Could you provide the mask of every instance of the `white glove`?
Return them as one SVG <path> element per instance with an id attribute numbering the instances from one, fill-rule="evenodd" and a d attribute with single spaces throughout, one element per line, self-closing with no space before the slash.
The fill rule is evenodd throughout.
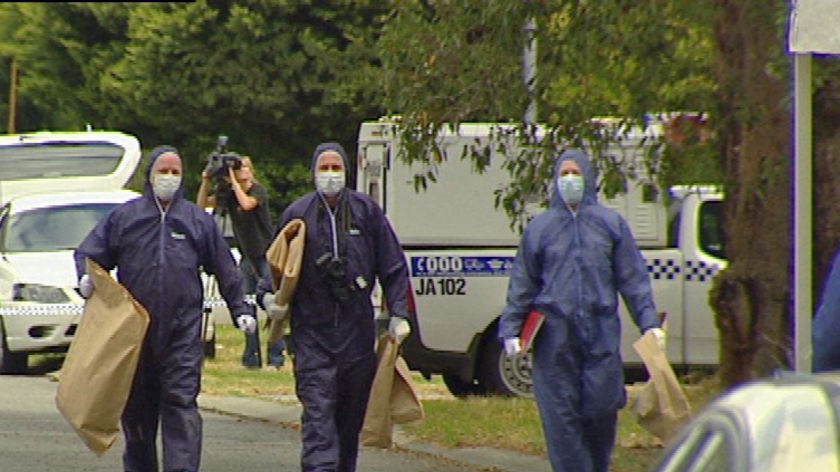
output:
<path id="1" fill-rule="evenodd" d="M 263 306 L 265 307 L 268 318 L 277 321 L 281 321 L 286 318 L 288 311 L 288 305 L 277 305 L 275 294 L 269 292 L 264 295 L 262 299 Z"/>
<path id="2" fill-rule="evenodd" d="M 504 350 L 507 356 L 513 356 L 519 354 L 521 351 L 520 339 L 517 337 L 504 338 Z"/>
<path id="3" fill-rule="evenodd" d="M 648 329 L 653 335 L 656 340 L 658 345 L 662 352 L 666 352 L 666 334 L 664 330 L 660 328 L 656 327 Z"/>
<path id="4" fill-rule="evenodd" d="M 236 321 L 239 329 L 247 334 L 252 334 L 256 331 L 257 325 L 257 321 L 255 317 L 251 315 L 241 315 L 237 317 Z"/>
<path id="5" fill-rule="evenodd" d="M 267 306 L 267 314 L 269 318 L 275 321 L 281 321 L 287 317 L 288 311 L 288 305 L 278 305 L 273 303 Z"/>
<path id="6" fill-rule="evenodd" d="M 389 325 L 388 330 L 391 337 L 399 343 L 401 342 L 410 334 L 411 330 L 410 326 L 407 320 L 401 317 L 392 316 L 389 321 Z"/>
<path id="7" fill-rule="evenodd" d="M 94 286 L 88 274 L 81 275 L 78 285 L 79 291 L 82 297 L 86 299 L 90 297 L 94 289 Z"/>
<path id="8" fill-rule="evenodd" d="M 276 304 L 275 299 L 275 294 L 272 292 L 266 292 L 263 296 L 261 300 L 262 302 L 262 306 L 266 309 L 264 310 L 268 311 L 270 305 L 275 304 Z"/>

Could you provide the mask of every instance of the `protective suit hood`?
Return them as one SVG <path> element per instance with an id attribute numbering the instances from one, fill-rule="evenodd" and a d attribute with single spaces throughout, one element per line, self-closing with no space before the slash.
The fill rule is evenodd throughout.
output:
<path id="1" fill-rule="evenodd" d="M 312 181 L 314 184 L 316 162 L 319 155 L 326 151 L 335 151 L 341 156 L 345 169 L 345 188 L 351 188 L 355 187 L 355 171 L 345 150 L 338 142 L 326 142 L 318 145 L 315 150 L 311 158 L 310 167 Z"/>
<path id="2" fill-rule="evenodd" d="M 584 181 L 584 194 L 579 206 L 589 205 L 597 202 L 596 186 L 597 172 L 589 157 L 580 149 L 569 149 L 564 151 L 556 158 L 554 168 L 552 183 L 552 195 L 550 203 L 550 207 L 568 211 L 568 209 L 560 193 L 557 183 L 561 163 L 567 160 L 571 160 L 577 163 L 581 170 Z"/>
<path id="3" fill-rule="evenodd" d="M 154 194 L 151 183 L 151 174 L 154 164 L 159 157 L 167 152 L 171 152 L 181 156 L 180 152 L 175 147 L 168 145 L 161 145 L 153 148 L 149 155 L 149 163 L 145 170 L 144 194 L 154 198 Z M 172 198 L 173 202 L 182 198 L 183 190 L 183 178 L 181 184 L 175 193 Z M 182 175 L 184 174 L 183 169 L 184 164 L 183 157 L 181 157 L 182 167 Z"/>

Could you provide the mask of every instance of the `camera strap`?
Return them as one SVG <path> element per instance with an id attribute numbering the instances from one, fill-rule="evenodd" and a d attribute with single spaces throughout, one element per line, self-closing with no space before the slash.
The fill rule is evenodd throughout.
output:
<path id="1" fill-rule="evenodd" d="M 346 234 L 350 226 L 351 213 L 346 198 L 340 198 L 336 209 L 330 208 L 323 196 L 319 194 L 322 205 L 318 207 L 317 227 L 324 242 L 325 251 L 316 263 L 320 268 L 334 297 L 341 303 L 345 303 L 356 293 L 362 291 L 368 285 L 363 277 L 348 278 L 346 270 L 347 260 L 342 257 L 346 251 Z M 326 231 L 330 234 L 322 234 Z"/>
<path id="2" fill-rule="evenodd" d="M 318 195 L 322 204 L 321 210 L 324 210 L 329 224 L 328 227 L 329 237 L 327 241 L 328 249 L 335 259 L 340 259 L 344 252 L 344 247 L 346 231 L 350 224 L 349 206 L 346 198 L 339 198 L 338 204 L 335 209 L 330 208 L 323 195 L 322 196 L 319 191 Z"/>

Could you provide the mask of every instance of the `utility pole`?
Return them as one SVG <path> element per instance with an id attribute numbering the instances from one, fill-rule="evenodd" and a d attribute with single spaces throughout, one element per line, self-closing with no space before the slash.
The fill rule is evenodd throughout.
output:
<path id="1" fill-rule="evenodd" d="M 17 59 L 13 57 L 11 62 L 10 81 L 10 87 L 8 107 L 9 107 L 8 116 L 8 124 L 7 126 L 8 134 L 12 134 L 16 133 L 16 119 L 17 97 L 18 69 Z"/>
<path id="2" fill-rule="evenodd" d="M 533 17 L 528 20 L 524 29 L 526 36 L 526 40 L 523 52 L 523 78 L 528 91 L 529 101 L 524 116 L 524 122 L 526 126 L 535 126 L 537 122 L 536 83 L 537 58 L 536 47 L 536 24 Z"/>

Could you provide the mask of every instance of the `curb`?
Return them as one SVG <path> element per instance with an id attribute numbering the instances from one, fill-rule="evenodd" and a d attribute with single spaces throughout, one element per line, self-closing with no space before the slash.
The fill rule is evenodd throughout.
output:
<path id="1" fill-rule="evenodd" d="M 418 442 L 406 435 L 396 424 L 394 430 L 394 449 L 402 451 L 444 458 L 479 471 L 492 472 L 516 472 L 527 471 L 531 472 L 550 471 L 551 469 L 547 459 L 527 454 L 485 447 L 449 448 L 433 444 Z M 273 423 L 296 430 L 300 429 L 301 405 L 294 400 L 278 402 L 247 397 L 220 396 L 200 394 L 198 398 L 199 408 L 206 411 Z"/>

